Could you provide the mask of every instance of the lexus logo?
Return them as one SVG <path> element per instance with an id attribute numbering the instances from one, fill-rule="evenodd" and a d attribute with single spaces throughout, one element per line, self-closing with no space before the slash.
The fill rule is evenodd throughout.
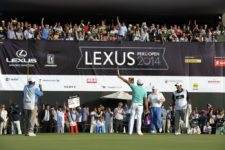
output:
<path id="1" fill-rule="evenodd" d="M 17 57 L 21 58 L 25 58 L 27 55 L 27 51 L 25 50 L 18 50 L 16 53 Z"/>

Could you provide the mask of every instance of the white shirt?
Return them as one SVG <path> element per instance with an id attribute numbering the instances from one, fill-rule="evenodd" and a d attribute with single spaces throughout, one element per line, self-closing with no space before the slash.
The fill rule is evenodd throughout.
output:
<path id="1" fill-rule="evenodd" d="M 96 120 L 95 117 L 96 113 L 97 112 L 93 111 L 90 113 L 91 117 L 91 124 L 96 124 Z"/>
<path id="2" fill-rule="evenodd" d="M 2 110 L 0 113 L 0 115 L 4 121 L 5 122 L 6 122 L 8 118 L 7 117 L 8 112 L 6 110 Z"/>
<path id="3" fill-rule="evenodd" d="M 115 119 L 119 120 L 123 120 L 123 112 L 124 114 L 123 108 L 118 109 L 120 108 L 115 108 L 114 112 L 115 116 Z"/>
<path id="4" fill-rule="evenodd" d="M 34 37 L 32 31 L 30 30 L 26 30 L 25 29 L 24 34 L 25 39 L 32 39 Z"/>
<path id="5" fill-rule="evenodd" d="M 44 121 L 49 121 L 50 119 L 50 111 L 49 110 L 45 110 L 45 114 L 43 120 Z"/>
<path id="6" fill-rule="evenodd" d="M 123 25 L 119 26 L 119 29 L 118 33 L 119 35 L 124 37 L 127 31 L 127 27 L 125 26 L 121 26 Z"/>
<path id="7" fill-rule="evenodd" d="M 57 111 L 57 124 L 62 125 L 64 125 L 65 121 L 64 118 L 64 112 L 62 111 Z"/>
<path id="8" fill-rule="evenodd" d="M 184 90 L 183 91 L 179 93 L 176 91 L 173 93 L 175 98 L 175 110 L 187 109 L 187 90 L 182 89 Z"/>
<path id="9" fill-rule="evenodd" d="M 150 93 L 148 97 L 148 100 L 151 104 L 150 108 L 151 107 L 156 107 L 161 108 L 162 104 L 162 102 L 165 102 L 165 98 L 162 93 L 158 92 L 156 93 Z"/>

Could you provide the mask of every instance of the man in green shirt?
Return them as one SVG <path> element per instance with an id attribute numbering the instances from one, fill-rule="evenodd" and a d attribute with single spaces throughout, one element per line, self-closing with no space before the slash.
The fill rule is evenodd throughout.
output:
<path id="1" fill-rule="evenodd" d="M 137 81 L 137 85 L 134 85 L 132 81 L 133 80 L 128 80 L 124 78 L 120 75 L 119 70 L 118 71 L 118 78 L 120 79 L 129 85 L 132 91 L 132 97 L 131 114 L 129 124 L 129 135 L 132 135 L 133 131 L 134 122 L 135 118 L 135 114 L 137 117 L 137 134 L 139 135 L 143 135 L 142 130 L 141 132 L 142 119 L 143 107 L 143 103 L 145 104 L 146 112 L 149 112 L 148 107 L 147 93 L 145 89 L 142 87 L 143 83 L 139 78 Z"/>

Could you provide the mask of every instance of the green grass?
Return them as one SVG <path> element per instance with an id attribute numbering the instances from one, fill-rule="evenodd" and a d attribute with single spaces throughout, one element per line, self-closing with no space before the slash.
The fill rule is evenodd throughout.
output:
<path id="1" fill-rule="evenodd" d="M 10 135 L 0 136 L 0 150 L 225 150 L 225 136 L 219 135 L 184 135 L 176 136 L 172 134 L 161 134 L 151 135 L 146 133 L 144 136 L 139 136 L 135 134 L 131 136 L 124 134 L 83 134 L 73 135 L 68 133 L 66 134 L 40 134 L 36 137 L 29 137 L 21 135 Z"/>

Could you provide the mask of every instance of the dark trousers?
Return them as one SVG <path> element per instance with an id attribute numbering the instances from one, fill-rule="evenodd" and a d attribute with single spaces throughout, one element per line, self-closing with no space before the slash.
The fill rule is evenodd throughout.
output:
<path id="1" fill-rule="evenodd" d="M 86 132 L 86 125 L 87 121 L 83 121 L 82 124 L 82 132 Z"/>
<path id="2" fill-rule="evenodd" d="M 43 121 L 42 132 L 45 133 L 49 133 L 50 131 L 50 121 Z"/>
<path id="3" fill-rule="evenodd" d="M 55 120 L 51 120 L 50 127 L 50 129 L 51 127 L 50 132 L 55 133 L 57 132 L 57 121 Z"/>
<path id="4" fill-rule="evenodd" d="M 114 120 L 115 124 L 115 133 L 119 132 L 123 132 L 123 121 L 121 120 L 114 119 L 116 120 Z"/>

